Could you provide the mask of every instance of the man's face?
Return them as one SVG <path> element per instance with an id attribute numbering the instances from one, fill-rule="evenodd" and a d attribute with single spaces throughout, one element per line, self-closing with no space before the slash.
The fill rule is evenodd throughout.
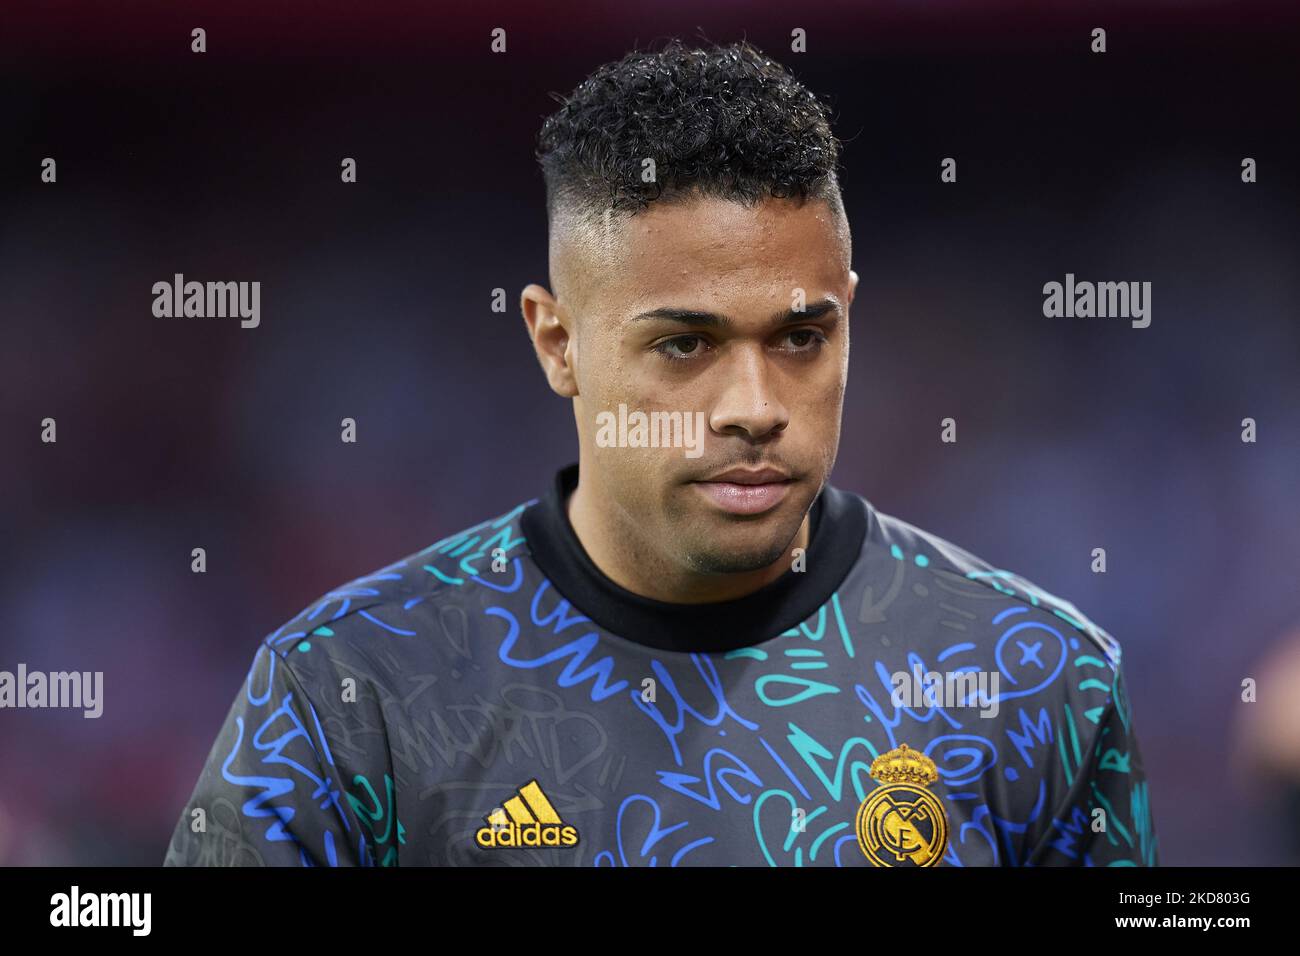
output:
<path id="1" fill-rule="evenodd" d="M 612 228 L 599 261 L 589 261 L 571 333 L 583 483 L 590 480 L 631 550 L 654 560 L 705 573 L 751 571 L 771 565 L 785 554 L 836 459 L 849 351 L 849 307 L 858 278 L 850 271 L 847 227 L 825 202 L 769 199 L 754 208 L 707 197 L 676 205 L 655 204 Z M 693 447 L 608 447 L 610 415 L 617 419 L 620 403 L 631 413 L 676 412 L 704 426 Z M 603 421 L 606 441 L 597 441 Z"/>

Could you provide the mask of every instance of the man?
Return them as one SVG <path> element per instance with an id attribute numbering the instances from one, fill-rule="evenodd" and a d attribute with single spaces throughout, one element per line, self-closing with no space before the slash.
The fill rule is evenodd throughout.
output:
<path id="1" fill-rule="evenodd" d="M 551 389 L 573 402 L 580 462 L 560 471 L 548 492 L 325 595 L 263 641 L 174 833 L 167 864 L 972 866 L 1157 864 L 1156 839 L 1116 642 L 1071 605 L 826 483 L 837 453 L 856 275 L 837 180 L 838 146 L 818 100 L 750 45 L 691 51 L 676 43 L 602 67 L 543 124 L 538 154 L 547 182 L 552 290 L 529 284 L 520 298 L 526 326 Z"/>

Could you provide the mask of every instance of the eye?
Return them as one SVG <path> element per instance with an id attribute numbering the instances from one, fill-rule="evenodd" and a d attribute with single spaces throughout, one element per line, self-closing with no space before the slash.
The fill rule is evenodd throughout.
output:
<path id="1" fill-rule="evenodd" d="M 684 335 L 668 339 L 655 345 L 653 350 L 673 361 L 680 361 L 689 360 L 703 352 L 705 343 L 702 337 L 697 335 Z"/>
<path id="2" fill-rule="evenodd" d="M 793 347 L 790 351 L 800 354 L 813 353 L 819 350 L 827 341 L 825 335 L 817 329 L 799 329 L 785 334 L 784 338 L 790 340 Z"/>

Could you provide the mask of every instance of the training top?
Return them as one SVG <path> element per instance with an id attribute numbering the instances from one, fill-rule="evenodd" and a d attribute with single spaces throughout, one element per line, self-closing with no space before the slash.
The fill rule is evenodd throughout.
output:
<path id="1" fill-rule="evenodd" d="M 1157 866 L 1157 840 L 1117 641 L 1069 603 L 877 508 L 864 498 L 825 484 L 811 509 L 809 547 L 780 578 L 739 600 L 679 605 L 638 596 L 610 580 L 590 560 L 568 521 L 565 504 L 579 477 L 577 464 L 559 470 L 549 492 L 322 596 L 261 642 L 172 835 L 164 865 L 915 866 Z"/>

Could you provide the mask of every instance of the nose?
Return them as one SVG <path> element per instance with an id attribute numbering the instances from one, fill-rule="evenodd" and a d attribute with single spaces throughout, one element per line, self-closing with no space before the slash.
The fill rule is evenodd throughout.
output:
<path id="1" fill-rule="evenodd" d="M 724 435 L 739 435 L 751 440 L 763 439 L 784 429 L 789 421 L 788 411 L 773 390 L 767 361 L 761 344 L 747 344 L 733 348 L 724 363 L 716 367 L 716 372 L 723 377 L 724 385 L 710 413 L 709 423 L 712 431 Z"/>

